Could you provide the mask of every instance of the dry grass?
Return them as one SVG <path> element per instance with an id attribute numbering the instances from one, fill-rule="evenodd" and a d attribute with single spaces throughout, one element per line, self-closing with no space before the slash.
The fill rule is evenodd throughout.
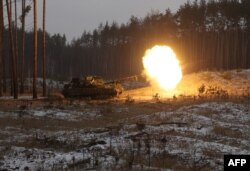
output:
<path id="1" fill-rule="evenodd" d="M 220 75 L 223 79 L 228 80 L 232 80 L 233 77 L 231 72 L 229 71 L 225 71 L 227 72 L 222 72 Z"/>
<path id="2" fill-rule="evenodd" d="M 217 126 L 215 126 L 212 131 L 214 133 L 217 135 L 225 136 L 235 138 L 240 138 L 242 137 L 242 133 L 240 131 L 231 129 L 232 128 L 228 128 Z"/>
<path id="3" fill-rule="evenodd" d="M 168 169 L 173 169 L 178 165 L 180 164 L 176 161 L 180 161 L 180 159 L 175 156 L 170 155 L 166 153 L 164 153 L 158 158 L 154 158 L 152 162 L 152 166 L 154 167 Z"/>
<path id="4" fill-rule="evenodd" d="M 14 145 L 17 146 L 28 148 L 30 149 L 31 148 L 43 149 L 52 148 L 56 150 L 60 150 L 66 152 L 68 152 L 77 149 L 76 143 L 72 144 L 68 144 L 65 142 L 59 141 L 54 137 L 47 137 L 36 139 L 35 134 L 34 137 L 26 139 L 26 141 L 24 142 L 19 142 Z"/>
<path id="5" fill-rule="evenodd" d="M 204 155 L 212 158 L 221 158 L 222 156 L 221 152 L 220 151 L 216 151 L 216 150 L 209 148 L 205 148 L 207 149 L 203 149 L 202 151 Z"/>
<path id="6" fill-rule="evenodd" d="M 164 169 L 179 170 L 191 171 L 200 170 L 207 171 L 214 170 L 209 167 L 205 165 L 200 163 L 192 164 L 186 162 L 185 159 L 180 158 L 176 156 L 165 153 L 164 155 L 164 153 L 158 158 L 154 158 L 152 161 L 152 166 L 155 167 Z"/>
<path id="7" fill-rule="evenodd" d="M 211 73 L 209 72 L 204 72 L 201 78 L 199 78 L 205 81 L 209 82 L 213 80 L 213 77 Z"/>
<path id="8" fill-rule="evenodd" d="M 246 80 L 248 77 L 248 75 L 244 73 L 238 73 L 237 75 L 244 80 Z"/>
<path id="9" fill-rule="evenodd" d="M 147 124 L 164 122 L 156 117 L 146 124 L 138 122 L 135 118 L 137 116 L 148 115 L 164 111 L 174 111 L 183 106 L 203 103 L 205 99 L 193 101 L 189 100 L 178 100 L 175 102 L 171 101 L 159 103 L 149 103 L 145 102 L 141 103 L 136 102 L 131 104 L 110 102 L 96 105 L 97 104 L 89 104 L 83 107 L 79 106 L 75 110 L 93 109 L 98 109 L 102 115 L 101 119 L 96 117 L 92 120 L 83 118 L 77 121 L 72 121 L 62 120 L 44 117 L 37 118 L 21 117 L 20 118 L 8 117 L 0 118 L 0 129 L 3 130 L 7 127 L 12 127 L 16 130 L 8 130 L 13 134 L 19 134 L 29 135 L 25 140 L 25 142 L 11 142 L 13 145 L 22 147 L 43 149 L 50 148 L 55 150 L 59 150 L 67 152 L 78 149 L 84 146 L 86 143 L 76 136 L 71 142 L 66 142 L 63 140 L 58 140 L 54 137 L 52 135 L 45 138 L 41 136 L 36 139 L 35 132 L 37 128 L 41 133 L 45 133 L 48 131 L 75 131 L 77 136 L 78 134 L 77 130 L 81 130 L 85 128 L 104 128 L 101 130 L 119 132 L 120 128 L 117 126 L 122 120 L 126 124 L 138 123 L 135 127 L 136 131 L 143 132 L 144 127 L 148 128 Z M 161 155 L 155 157 L 152 152 L 150 164 L 153 167 L 177 170 L 212 170 L 204 163 L 195 163 L 189 162 L 193 159 L 184 159 L 176 156 L 172 156 L 163 150 Z M 168 142 L 168 137 L 178 137 L 176 136 L 186 137 L 194 139 L 203 139 L 207 138 L 207 141 L 211 141 L 210 137 L 206 136 L 202 136 L 198 137 L 194 132 L 179 132 L 178 129 L 172 129 L 170 130 L 165 130 L 149 136 L 164 149 L 164 147 Z M 127 152 L 127 156 L 122 154 L 116 156 L 120 159 L 125 159 L 126 163 L 122 166 L 124 170 L 130 170 L 130 165 L 137 166 L 141 165 L 148 166 L 148 155 L 145 151 L 136 156 L 131 156 L 128 148 Z M 225 138 L 221 136 L 239 138 L 243 135 L 239 131 L 231 128 L 226 128 L 218 126 L 215 126 L 212 131 L 217 137 Z M 201 150 L 206 157 L 219 158 L 219 153 L 215 150 L 209 148 Z M 190 149 L 190 144 L 185 141 L 177 141 L 179 149 Z M 84 168 L 86 160 L 78 163 L 74 163 L 70 166 L 73 170 L 76 168 Z M 210 110 L 204 110 L 199 114 L 206 116 L 212 115 L 210 114 L 215 112 Z M 175 117 L 182 118 L 182 113 L 176 112 Z M 0 135 L 0 140 L 3 140 L 4 134 Z M 119 110 L 125 108 L 129 110 Z M 192 118 L 188 121 L 192 123 Z M 108 125 L 112 125 L 114 127 L 108 127 Z M 0 160 L 2 154 L 0 150 Z M 67 106 L 73 109 L 72 106 Z M 115 154 L 113 151 L 111 155 Z M 111 168 L 110 168 L 110 170 L 116 170 Z M 152 115 L 153 118 L 156 115 Z M 94 133 L 93 130 L 89 129 Z"/>

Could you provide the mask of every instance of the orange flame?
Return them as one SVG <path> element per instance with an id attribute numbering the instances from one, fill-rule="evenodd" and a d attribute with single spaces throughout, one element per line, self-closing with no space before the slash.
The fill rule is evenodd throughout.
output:
<path id="1" fill-rule="evenodd" d="M 174 52 L 170 47 L 166 46 L 159 46 L 157 45 L 152 48 L 147 50 L 143 58 L 143 63 L 146 74 L 148 79 L 150 80 L 151 84 L 153 84 L 157 83 L 158 86 L 166 91 L 174 89 L 182 79 L 182 71 L 175 53 Z"/>

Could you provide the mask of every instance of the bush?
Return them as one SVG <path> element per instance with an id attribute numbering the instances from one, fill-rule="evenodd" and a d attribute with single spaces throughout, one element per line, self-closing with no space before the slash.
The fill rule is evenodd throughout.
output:
<path id="1" fill-rule="evenodd" d="M 128 103 L 134 103 L 135 100 L 129 95 L 125 97 L 127 98 L 126 99 L 125 102 Z"/>
<path id="2" fill-rule="evenodd" d="M 152 96 L 153 100 L 155 100 L 157 102 L 161 101 L 160 100 L 160 96 L 157 92 L 156 94 Z"/>
<path id="3" fill-rule="evenodd" d="M 208 87 L 205 92 L 206 95 L 212 97 L 225 98 L 225 99 L 229 97 L 227 90 L 222 89 L 221 87 L 215 86 L 208 86 Z"/>
<path id="4" fill-rule="evenodd" d="M 201 75 L 201 79 L 208 82 L 212 80 L 213 80 L 213 76 L 212 75 L 210 72 L 205 72 Z"/>
<path id="5" fill-rule="evenodd" d="M 223 72 L 221 75 L 222 78 L 226 80 L 231 80 L 232 78 L 232 74 L 229 72 Z"/>
<path id="6" fill-rule="evenodd" d="M 204 93 L 206 88 L 204 84 L 202 84 L 198 89 L 199 96 L 200 95 Z"/>

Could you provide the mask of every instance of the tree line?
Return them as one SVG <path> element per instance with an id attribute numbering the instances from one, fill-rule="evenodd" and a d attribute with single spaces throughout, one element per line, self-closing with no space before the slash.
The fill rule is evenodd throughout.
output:
<path id="1" fill-rule="evenodd" d="M 45 29 L 37 31 L 38 39 L 37 54 L 38 58 L 38 77 L 46 76 L 53 79 L 60 80 L 67 80 L 72 77 L 76 77 L 88 75 L 99 75 L 109 79 L 116 79 L 128 76 L 140 74 L 143 70 L 142 59 L 145 50 L 157 44 L 162 44 L 171 46 L 176 53 L 181 63 L 184 73 L 188 73 L 203 70 L 225 70 L 239 68 L 250 68 L 250 0 L 196 0 L 192 2 L 187 2 L 179 8 L 176 12 L 171 12 L 168 8 L 164 13 L 156 12 L 152 12 L 143 18 L 131 17 L 128 22 L 120 25 L 115 22 L 109 23 L 101 23 L 97 28 L 92 31 L 84 31 L 82 35 L 68 43 L 65 35 L 57 34 L 52 35 L 43 32 Z M 23 32 L 23 29 L 16 27 L 17 35 L 24 35 L 17 38 L 18 47 L 21 47 L 22 43 L 26 47 L 24 56 L 25 62 L 23 63 L 21 58 L 17 58 L 17 66 L 22 66 L 23 70 L 23 78 L 32 77 L 33 68 L 34 50 L 27 47 L 32 47 L 34 36 L 34 31 L 29 31 Z M 4 53 L 3 57 L 5 64 L 5 73 L 3 77 L 8 78 L 12 78 L 11 69 L 10 52 L 10 36 L 6 27 L 3 27 L 4 37 Z M 18 54 L 22 54 L 22 49 L 18 48 Z M 43 49 L 46 43 L 46 53 Z M 21 40 L 25 37 L 25 41 Z"/>
<path id="2" fill-rule="evenodd" d="M 209 0 L 211 1 L 199 0 L 201 1 L 188 2 L 181 6 L 178 11 L 174 13 L 167 9 L 164 13 L 152 12 L 142 19 L 132 16 L 128 23 L 119 25 L 115 22 L 111 23 L 100 24 L 99 27 L 91 32 L 83 32 L 82 36 L 72 41 L 63 51 L 62 61 L 65 61 L 65 66 L 62 62 L 55 71 L 59 71 L 60 75 L 66 78 L 77 76 L 92 74 L 104 76 L 104 77 L 114 79 L 141 73 L 143 68 L 141 59 L 146 49 L 150 48 L 157 44 L 167 44 L 173 48 L 181 62 L 184 72 L 187 73 L 203 70 L 225 70 L 239 68 L 250 68 L 250 2 L 247 0 Z"/>
<path id="3" fill-rule="evenodd" d="M 26 0 L 21 0 L 21 5 L 22 9 L 19 18 L 22 24 L 21 28 L 18 27 L 18 21 L 17 4 L 17 0 L 1 0 L 0 3 L 0 66 L 0 95 L 1 97 L 3 92 L 6 93 L 7 82 L 6 80 L 7 76 L 10 79 L 9 84 L 11 91 L 11 95 L 13 95 L 14 99 L 18 99 L 19 89 L 20 87 L 20 94 L 24 93 L 24 70 L 27 66 L 25 66 L 26 56 L 26 42 L 25 19 L 27 14 L 31 9 L 31 5 L 26 5 Z M 27 68 L 33 68 L 33 99 L 37 99 L 37 93 L 38 61 L 38 46 L 37 11 L 37 0 L 32 0 L 33 6 L 33 43 L 28 45 L 28 49 L 33 46 L 33 51 L 32 57 L 33 61 L 33 65 L 31 65 Z M 46 46 L 45 39 L 46 41 L 45 22 L 45 18 L 46 0 L 43 0 L 43 38 L 42 40 L 43 44 L 43 48 L 42 52 L 43 56 L 43 96 L 46 96 L 46 62 L 46 56 L 45 52 Z M 6 29 L 4 22 L 5 21 L 4 16 L 6 10 L 8 25 Z M 13 12 L 14 14 L 14 21 L 12 16 Z M 13 11 L 13 4 L 14 5 L 14 13 Z M 22 33 L 20 33 L 19 28 Z M 9 65 L 6 64 L 9 62 Z M 8 37 L 6 36 L 8 33 Z M 8 52 L 6 56 L 7 50 Z"/>

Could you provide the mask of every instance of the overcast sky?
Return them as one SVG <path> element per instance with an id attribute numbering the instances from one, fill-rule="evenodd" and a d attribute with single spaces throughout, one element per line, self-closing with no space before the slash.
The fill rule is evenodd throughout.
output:
<path id="1" fill-rule="evenodd" d="M 100 23 L 111 22 L 115 21 L 120 24 L 121 23 L 127 23 L 132 14 L 133 15 L 140 18 L 145 16 L 153 10 L 154 11 L 164 12 L 168 7 L 172 11 L 176 11 L 180 5 L 185 3 L 188 0 L 47 0 L 47 31 L 52 34 L 57 33 L 65 33 L 68 41 L 72 40 L 73 37 L 77 37 L 81 36 L 84 30 L 91 31 L 95 28 L 97 28 Z M 42 0 L 37 0 L 38 2 L 39 25 L 41 26 L 42 22 Z M 27 20 L 27 28 L 32 29 L 32 13 L 30 13 Z M 29 3 L 30 1 L 26 1 Z"/>

